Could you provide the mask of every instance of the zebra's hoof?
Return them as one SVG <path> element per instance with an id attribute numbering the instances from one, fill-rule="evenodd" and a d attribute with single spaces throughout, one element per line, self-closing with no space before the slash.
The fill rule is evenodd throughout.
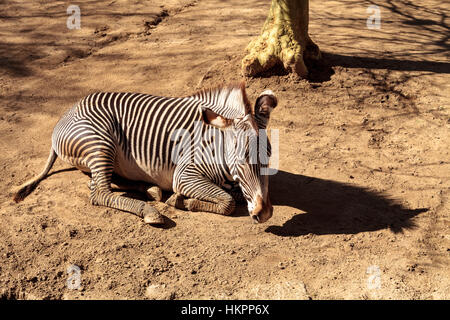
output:
<path id="1" fill-rule="evenodd" d="M 147 196 L 153 200 L 157 201 L 161 201 L 162 199 L 162 190 L 157 186 L 152 186 L 146 190 Z"/>
<path id="2" fill-rule="evenodd" d="M 185 209 L 184 202 L 184 198 L 181 194 L 175 193 L 168 199 L 167 199 L 165 203 L 178 209 Z"/>
<path id="3" fill-rule="evenodd" d="M 142 216 L 145 223 L 150 224 L 156 224 L 161 225 L 159 224 L 164 224 L 164 218 L 158 211 L 158 210 L 148 204 L 145 204 L 145 205 L 142 212 Z"/>

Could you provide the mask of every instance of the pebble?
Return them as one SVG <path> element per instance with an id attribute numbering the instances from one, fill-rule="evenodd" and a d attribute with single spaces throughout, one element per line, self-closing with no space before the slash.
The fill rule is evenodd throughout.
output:
<path id="1" fill-rule="evenodd" d="M 150 284 L 146 289 L 145 295 L 148 299 L 155 300 L 172 300 L 176 297 L 176 293 L 173 291 L 169 290 L 169 288 L 167 288 L 166 284 Z"/>

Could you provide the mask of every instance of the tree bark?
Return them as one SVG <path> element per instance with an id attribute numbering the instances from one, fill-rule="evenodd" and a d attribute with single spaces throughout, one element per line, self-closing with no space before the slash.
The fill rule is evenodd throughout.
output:
<path id="1" fill-rule="evenodd" d="M 303 59 L 320 59 L 321 55 L 318 47 L 311 39 L 308 34 L 309 12 L 309 0 L 272 0 L 270 11 L 262 29 L 261 35 L 250 42 L 246 49 L 246 55 L 242 61 L 242 71 L 245 76 L 255 76 L 279 64 L 283 66 L 287 72 L 293 73 L 303 78 L 307 76 L 308 71 Z"/>

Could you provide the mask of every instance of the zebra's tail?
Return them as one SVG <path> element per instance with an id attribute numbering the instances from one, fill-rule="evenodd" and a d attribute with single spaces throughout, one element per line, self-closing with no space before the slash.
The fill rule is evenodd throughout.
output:
<path id="1" fill-rule="evenodd" d="M 20 186 L 13 190 L 14 195 L 13 196 L 13 200 L 17 203 L 21 201 L 33 191 L 39 183 L 40 181 L 44 179 L 52 167 L 54 163 L 57 158 L 57 155 L 53 148 L 51 148 L 48 160 L 44 169 L 40 174 L 29 180 Z"/>

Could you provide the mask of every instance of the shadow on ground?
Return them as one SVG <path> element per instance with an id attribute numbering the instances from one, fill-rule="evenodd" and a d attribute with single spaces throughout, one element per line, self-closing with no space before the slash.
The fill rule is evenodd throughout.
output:
<path id="1" fill-rule="evenodd" d="M 450 74 L 450 63 L 421 60 L 423 61 L 404 59 L 382 58 L 363 57 L 347 55 L 343 55 L 325 52 L 322 52 L 322 59 L 318 61 L 307 61 L 305 62 L 309 70 L 308 81 L 314 83 L 321 83 L 331 80 L 331 76 L 335 73 L 333 69 L 334 67 L 339 66 L 346 68 L 377 69 L 383 69 L 391 71 L 419 71 L 446 74 Z M 278 75 L 282 75 L 279 71 Z"/>
<path id="2" fill-rule="evenodd" d="M 272 204 L 279 206 L 289 206 L 305 212 L 297 214 L 280 226 L 269 226 L 265 231 L 280 236 L 302 236 L 310 233 L 318 235 L 331 234 L 355 234 L 361 232 L 373 231 L 388 228 L 396 234 L 406 229 L 411 229 L 415 227 L 412 218 L 428 209 L 422 208 L 413 210 L 405 208 L 396 200 L 369 189 L 335 181 L 319 179 L 283 171 L 279 171 L 276 175 L 272 176 L 270 184 Z"/>
<path id="3" fill-rule="evenodd" d="M 265 231 L 280 236 L 302 236 L 310 233 L 318 235 L 331 234 L 354 234 L 362 232 L 375 231 L 388 228 L 396 234 L 416 227 L 412 218 L 421 213 L 426 212 L 428 208 L 409 209 L 402 206 L 398 200 L 376 191 L 350 184 L 310 177 L 283 171 L 279 172 L 270 178 L 270 196 L 273 205 L 291 207 L 303 211 L 297 214 L 280 226 L 270 225 Z M 233 216 L 237 217 L 248 216 L 247 207 L 239 203 Z M 146 195 L 131 191 L 123 194 L 124 196 L 140 200 L 147 201 Z M 161 228 L 168 229 L 177 226 L 174 221 L 166 217 L 166 224 Z M 75 167 L 52 172 L 47 177 L 59 173 L 76 170 Z M 169 196 L 165 192 L 164 199 Z M 124 191 L 112 189 L 114 191 Z"/>
<path id="4" fill-rule="evenodd" d="M 341 66 L 347 68 L 359 68 L 380 69 L 384 69 L 402 71 L 424 71 L 436 73 L 441 73 L 450 74 L 450 63 L 421 60 L 421 61 L 405 59 L 383 58 L 360 57 L 356 56 L 342 55 L 330 53 L 324 53 L 324 59 L 330 66 Z"/>

